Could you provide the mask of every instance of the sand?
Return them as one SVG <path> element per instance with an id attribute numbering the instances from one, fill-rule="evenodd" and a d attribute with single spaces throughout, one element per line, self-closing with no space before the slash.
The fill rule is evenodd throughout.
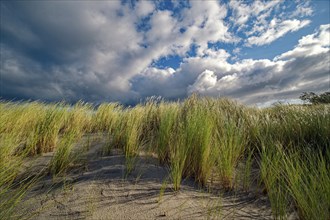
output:
<path id="1" fill-rule="evenodd" d="M 32 215 L 32 219 L 135 219 L 263 219 L 272 219 L 270 206 L 266 196 L 253 190 L 249 192 L 238 191 L 234 192 L 226 192 L 220 189 L 213 188 L 208 190 L 198 187 L 190 178 L 183 181 L 181 190 L 176 192 L 172 190 L 172 186 L 168 177 L 168 168 L 159 165 L 156 158 L 141 154 L 137 159 L 136 167 L 131 174 L 125 176 L 125 159 L 121 151 L 114 149 L 109 156 L 103 156 L 99 153 L 106 142 L 101 138 L 94 138 L 89 151 L 83 154 L 76 165 L 69 170 L 65 176 L 54 178 L 48 175 L 44 177 L 32 189 L 28 194 L 24 202 L 17 211 L 27 217 Z M 28 170 L 37 170 L 42 167 L 46 167 L 53 153 L 48 153 L 33 159 L 32 163 L 27 163 Z"/>

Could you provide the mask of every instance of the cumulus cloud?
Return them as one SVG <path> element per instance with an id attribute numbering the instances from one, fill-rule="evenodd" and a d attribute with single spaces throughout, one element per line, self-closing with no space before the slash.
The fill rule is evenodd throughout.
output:
<path id="1" fill-rule="evenodd" d="M 187 28 L 185 35 L 188 37 L 193 39 L 202 49 L 207 49 L 207 42 L 237 42 L 238 38 L 236 37 L 228 31 L 229 28 L 224 21 L 227 14 L 227 9 L 226 5 L 217 3 L 216 1 L 204 1 L 206 2 L 198 1 L 191 1 L 191 7 L 187 9 L 183 12 L 183 19 L 182 23 L 183 27 Z"/>
<path id="2" fill-rule="evenodd" d="M 197 78 L 193 85 L 189 86 L 188 87 L 188 93 L 195 93 L 193 92 L 203 93 L 212 88 L 216 85 L 217 81 L 217 76 L 213 73 L 215 72 L 208 70 L 206 70 L 200 74 Z"/>
<path id="3" fill-rule="evenodd" d="M 297 45 L 293 50 L 285 52 L 273 60 L 265 59 L 256 60 L 248 59 L 236 62 L 231 64 L 225 59 L 218 59 L 211 56 L 205 57 L 201 57 L 187 58 L 175 72 L 171 71 L 171 74 L 162 74 L 161 84 L 157 82 L 160 80 L 147 76 L 144 72 L 140 76 L 140 89 L 150 84 L 154 85 L 156 82 L 158 95 L 165 96 L 168 90 L 175 91 L 175 96 L 182 97 L 194 92 L 211 96 L 228 96 L 236 99 L 248 104 L 268 102 L 274 102 L 277 100 L 295 99 L 297 95 L 304 91 L 326 91 L 329 87 L 328 83 L 330 67 L 329 66 L 329 25 L 321 25 L 318 31 L 313 34 L 302 37 Z M 157 69 L 153 68 L 153 75 L 157 75 Z M 305 53 L 300 53 L 301 49 Z M 141 92 L 138 88 L 136 92 Z M 147 94 L 147 90 L 142 90 Z"/>

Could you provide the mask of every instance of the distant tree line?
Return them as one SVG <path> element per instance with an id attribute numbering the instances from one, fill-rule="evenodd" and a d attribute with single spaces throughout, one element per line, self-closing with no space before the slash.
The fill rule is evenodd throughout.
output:
<path id="1" fill-rule="evenodd" d="M 329 104 L 330 102 L 330 92 L 325 92 L 318 95 L 313 92 L 303 92 L 301 96 L 299 98 L 304 101 L 306 101 L 312 104 Z"/>

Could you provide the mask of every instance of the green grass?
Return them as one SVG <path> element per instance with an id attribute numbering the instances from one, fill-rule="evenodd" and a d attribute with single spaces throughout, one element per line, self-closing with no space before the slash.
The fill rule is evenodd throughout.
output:
<path id="1" fill-rule="evenodd" d="M 170 168 L 168 184 L 172 184 L 174 190 L 179 190 L 183 179 L 192 178 L 199 186 L 208 188 L 216 184 L 227 190 L 249 190 L 253 177 L 258 179 L 269 199 L 274 219 L 285 219 L 291 210 L 296 210 L 301 219 L 328 219 L 330 211 L 330 149 L 330 105 L 299 106 L 295 105 L 279 105 L 263 109 L 247 107 L 227 99 L 202 98 L 194 95 L 180 102 L 168 102 L 158 99 L 151 99 L 134 107 L 126 108 L 117 103 L 103 103 L 97 108 L 87 103 L 79 102 L 74 106 L 63 103 L 47 104 L 39 102 L 0 102 L 0 213 L 7 213 L 6 218 L 10 217 L 18 204 L 32 184 L 22 184 L 21 188 L 16 187 L 22 164 L 28 158 L 48 152 L 55 152 L 48 169 L 52 175 L 65 174 L 75 160 L 74 145 L 81 137 L 93 133 L 102 133 L 107 135 L 107 143 L 103 149 L 103 154 L 109 154 L 112 148 L 121 148 L 125 154 L 127 175 L 134 170 L 140 151 L 155 154 L 161 164 Z M 252 176 L 252 169 L 257 169 L 260 175 Z M 235 184 L 241 180 L 243 184 Z M 210 181 L 211 177 L 217 181 Z M 240 164 L 244 169 L 239 169 Z"/>
<path id="2" fill-rule="evenodd" d="M 299 215 L 301 219 L 328 219 L 330 215 L 330 172 L 329 174 L 330 167 L 328 158 L 330 151 L 327 147 L 327 159 L 320 153 L 304 151 L 299 151 L 295 154 L 286 154 L 283 160 L 283 168 L 285 175 L 285 180 L 287 185 L 287 189 L 293 199 Z"/>
<path id="3" fill-rule="evenodd" d="M 289 195 L 284 176 L 285 175 L 282 168 L 282 164 L 284 153 L 283 149 L 280 145 L 272 144 L 263 145 L 260 152 L 261 156 L 260 161 L 260 166 L 261 180 L 264 184 L 264 186 L 270 201 L 273 214 L 276 219 L 285 219 L 288 206 L 289 208 Z"/>
<path id="4" fill-rule="evenodd" d="M 51 174 L 55 175 L 55 176 L 64 172 L 65 172 L 72 163 L 74 158 L 72 150 L 77 134 L 74 133 L 76 132 L 70 132 L 68 133 L 63 135 L 63 136 L 60 142 L 57 147 L 54 155 L 49 165 L 49 169 Z"/>
<path id="5" fill-rule="evenodd" d="M 207 100 L 200 100 L 194 96 L 189 99 L 187 99 L 183 106 L 182 113 L 183 123 L 181 128 L 183 133 L 179 138 L 183 138 L 183 144 L 187 149 L 187 159 L 185 167 L 185 172 L 187 176 L 192 176 L 195 178 L 196 182 L 205 187 L 207 181 L 209 178 L 213 167 L 215 162 L 214 158 L 211 153 L 215 143 L 214 140 L 214 136 L 212 132 L 216 129 L 215 124 L 212 113 L 207 108 Z"/>
<path id="6" fill-rule="evenodd" d="M 157 136 L 156 143 L 154 146 L 154 151 L 157 153 L 160 164 L 164 164 L 169 162 L 170 150 L 170 144 L 172 137 L 173 139 L 172 134 L 174 134 L 176 129 L 177 129 L 176 126 L 179 110 L 178 106 L 175 104 L 168 104 L 162 103 L 159 107 L 159 119 L 160 117 L 158 131 L 156 135 Z"/>

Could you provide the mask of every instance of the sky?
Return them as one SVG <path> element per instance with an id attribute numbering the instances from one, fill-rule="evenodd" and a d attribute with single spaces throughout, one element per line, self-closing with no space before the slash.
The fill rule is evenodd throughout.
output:
<path id="1" fill-rule="evenodd" d="M 330 1 L 287 0 L 259 1 L 246 0 L 192 1 L 101 1 L 0 1 L 0 98 L 6 100 L 37 100 L 49 102 L 62 101 L 73 103 L 79 100 L 94 103 L 114 101 L 126 104 L 135 104 L 151 96 L 162 97 L 166 100 L 181 100 L 194 93 L 204 96 L 221 97 L 228 97 L 248 105 L 264 106 L 278 101 L 296 103 L 301 93 L 310 91 L 320 93 L 330 90 Z"/>

